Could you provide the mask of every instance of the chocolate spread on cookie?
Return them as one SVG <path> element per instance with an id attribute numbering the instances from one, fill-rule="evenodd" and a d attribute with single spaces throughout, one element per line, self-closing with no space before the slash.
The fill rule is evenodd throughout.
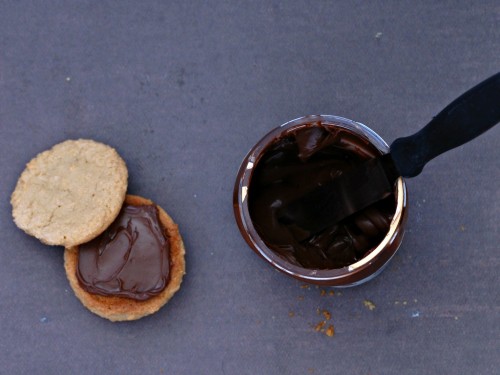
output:
<path id="1" fill-rule="evenodd" d="M 153 205 L 135 206 L 125 204 L 115 221 L 100 236 L 89 242 L 79 246 L 79 253 L 77 277 L 82 287 L 88 292 L 108 296 L 117 296 L 126 297 L 138 300 L 145 300 L 160 293 L 166 286 L 169 280 L 169 241 L 158 218 L 158 208 Z"/>
<path id="2" fill-rule="evenodd" d="M 290 130 L 273 141 L 257 162 L 249 187 L 249 211 L 255 228 L 268 247 L 291 263 L 313 269 L 332 269 L 347 266 L 359 260 L 382 240 L 388 231 L 395 209 L 395 198 L 393 194 L 371 206 L 318 233 L 311 233 L 295 224 L 289 225 L 280 221 L 277 214 L 278 209 L 290 203 L 331 180 L 339 174 L 364 160 L 380 155 L 380 151 L 368 142 L 346 129 L 330 127 L 315 123 Z"/>

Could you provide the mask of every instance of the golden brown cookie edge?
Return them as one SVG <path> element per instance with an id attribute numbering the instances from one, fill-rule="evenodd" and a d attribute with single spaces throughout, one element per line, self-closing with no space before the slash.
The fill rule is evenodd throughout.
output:
<path id="1" fill-rule="evenodd" d="M 87 292 L 80 285 L 76 276 L 76 271 L 78 259 L 78 246 L 70 247 L 66 248 L 64 252 L 64 265 L 69 282 L 75 294 L 85 307 L 99 316 L 114 322 L 136 320 L 156 312 L 169 301 L 172 297 L 180 288 L 185 270 L 185 248 L 177 226 L 173 220 L 160 206 L 157 205 L 159 213 L 159 218 L 168 235 L 170 243 L 170 256 L 171 266 L 169 283 L 161 293 L 145 301 L 139 301 L 128 298 L 111 296 L 103 296 Z M 154 204 L 151 200 L 133 195 L 127 195 L 125 198 L 125 203 L 133 205 L 149 205 Z"/>

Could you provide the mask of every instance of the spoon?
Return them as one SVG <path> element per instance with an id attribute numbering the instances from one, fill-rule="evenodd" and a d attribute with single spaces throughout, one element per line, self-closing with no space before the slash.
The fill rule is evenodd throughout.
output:
<path id="1" fill-rule="evenodd" d="M 337 177 L 327 184 L 317 188 L 278 210 L 278 219 L 285 224 L 295 224 L 313 234 L 317 233 L 353 214 L 386 197 L 393 192 L 394 184 L 398 177 L 416 177 L 429 161 L 441 154 L 472 140 L 495 125 L 500 121 L 500 73 L 497 73 L 466 92 L 447 106 L 422 129 L 413 135 L 396 139 L 391 145 L 389 153 L 366 161 Z"/>

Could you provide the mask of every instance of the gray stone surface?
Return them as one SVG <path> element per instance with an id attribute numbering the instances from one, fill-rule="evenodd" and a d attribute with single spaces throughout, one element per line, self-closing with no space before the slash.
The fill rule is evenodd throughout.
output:
<path id="1" fill-rule="evenodd" d="M 496 374 L 499 367 L 499 316 L 500 128 L 496 127 L 478 139 L 431 162 L 420 176 L 409 181 L 410 213 L 405 239 L 396 257 L 378 278 L 362 286 L 321 296 L 321 288 L 303 288 L 302 284 L 273 270 L 250 250 L 238 232 L 232 213 L 232 188 L 239 164 L 250 147 L 270 129 L 298 116 L 317 113 L 341 115 L 367 124 L 388 141 L 417 131 L 450 101 L 481 80 L 498 71 L 500 51 L 500 8 L 497 1 L 285 1 L 176 1 L 4 1 L 0 1 L 0 374 L 362 374 Z M 151 198 L 166 209 L 178 222 L 187 247 L 187 274 L 181 292 L 159 313 L 134 323 L 113 324 L 89 313 L 73 295 L 63 271 L 62 248 L 44 246 L 15 227 L 8 199 L 25 164 L 37 153 L 67 138 L 89 137 L 116 147 L 129 166 L 129 192 Z M 313 328 L 322 318 L 317 309 L 330 311 L 336 334 L 331 338 Z"/>

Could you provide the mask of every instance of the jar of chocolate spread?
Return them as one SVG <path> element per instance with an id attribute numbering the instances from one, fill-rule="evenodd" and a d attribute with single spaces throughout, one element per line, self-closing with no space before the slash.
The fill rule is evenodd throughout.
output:
<path id="1" fill-rule="evenodd" d="M 393 191 L 374 204 L 316 233 L 281 220 L 279 214 L 280 209 L 297 200 L 364 161 L 388 152 L 389 148 L 380 136 L 361 123 L 332 115 L 311 115 L 287 122 L 264 136 L 250 151 L 243 161 L 236 180 L 233 197 L 233 202 L 235 217 L 242 236 L 254 251 L 277 269 L 304 282 L 333 286 L 353 286 L 369 280 L 378 274 L 396 252 L 402 240 L 407 214 L 407 195 L 405 182 L 401 177 L 396 181 Z"/>

